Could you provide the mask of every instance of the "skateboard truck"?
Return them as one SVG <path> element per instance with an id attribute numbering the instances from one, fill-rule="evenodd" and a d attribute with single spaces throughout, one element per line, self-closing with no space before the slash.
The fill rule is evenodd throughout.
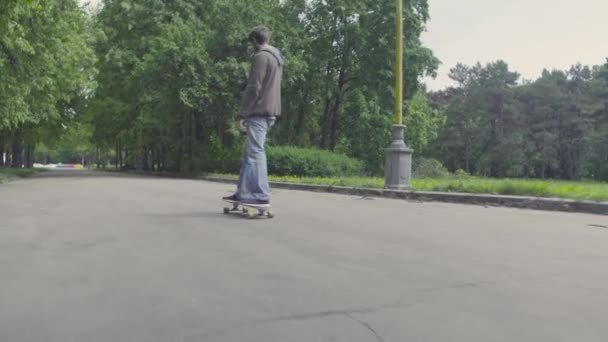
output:
<path id="1" fill-rule="evenodd" d="M 224 207 L 223 210 L 224 214 L 228 215 L 228 214 L 236 212 L 241 212 L 249 219 L 260 218 L 265 217 L 270 218 L 274 218 L 274 214 L 270 211 L 270 206 L 262 206 L 243 204 L 239 202 L 225 201 L 232 204 L 232 207 Z"/>

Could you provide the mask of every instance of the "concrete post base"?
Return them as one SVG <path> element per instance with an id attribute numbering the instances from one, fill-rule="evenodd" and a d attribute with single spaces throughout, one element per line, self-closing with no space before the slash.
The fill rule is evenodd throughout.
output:
<path id="1" fill-rule="evenodd" d="M 408 189 L 411 185 L 412 163 L 412 157 L 413 151 L 405 143 L 404 139 L 405 125 L 393 125 L 392 132 L 393 142 L 389 147 L 385 149 L 385 189 L 402 190 Z"/>

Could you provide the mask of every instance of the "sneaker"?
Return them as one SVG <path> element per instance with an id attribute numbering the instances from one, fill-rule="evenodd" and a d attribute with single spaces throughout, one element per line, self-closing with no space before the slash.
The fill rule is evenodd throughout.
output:
<path id="1" fill-rule="evenodd" d="M 242 204 L 254 206 L 264 207 L 268 207 L 270 206 L 270 202 L 267 200 L 262 200 L 252 199 L 250 200 L 242 200 L 240 203 Z"/>
<path id="2" fill-rule="evenodd" d="M 237 195 L 238 194 L 234 194 L 230 196 L 223 197 L 222 200 L 230 202 L 234 202 L 237 203 L 241 201 Z"/>

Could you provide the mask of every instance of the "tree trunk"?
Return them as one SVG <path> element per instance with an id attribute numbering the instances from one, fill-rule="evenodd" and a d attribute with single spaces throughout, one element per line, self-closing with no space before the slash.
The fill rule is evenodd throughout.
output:
<path id="1" fill-rule="evenodd" d="M 101 155 L 101 148 L 99 147 L 97 147 L 96 160 L 95 160 L 97 168 L 97 169 L 101 169 L 102 156 Z"/>
<path id="2" fill-rule="evenodd" d="M 5 165 L 5 150 L 4 145 L 5 135 L 4 131 L 0 130 L 0 167 L 4 167 Z"/>
<path id="3" fill-rule="evenodd" d="M 34 160 L 34 150 L 33 145 L 29 144 L 25 146 L 25 167 L 28 168 L 33 168 Z"/>
<path id="4" fill-rule="evenodd" d="M 118 146 L 118 152 L 117 150 L 118 158 L 118 163 L 117 165 L 118 169 L 122 169 L 123 167 L 123 156 L 122 143 L 123 142 L 119 141 Z"/>
<path id="5" fill-rule="evenodd" d="M 159 162 L 159 171 L 162 172 L 165 170 L 166 163 L 167 157 L 165 154 L 165 150 L 164 145 L 162 142 L 159 147 L 158 164 Z"/>
<path id="6" fill-rule="evenodd" d="M 196 153 L 196 149 L 195 146 L 197 145 L 196 136 L 196 118 L 193 112 L 191 113 L 190 132 L 190 164 L 192 169 L 193 167 Z M 189 172 L 193 172 L 195 170 L 189 170 Z"/>
<path id="7" fill-rule="evenodd" d="M 12 167 L 15 168 L 22 168 L 23 164 L 22 151 L 23 153 L 22 142 L 22 138 L 21 129 L 16 129 L 13 137 L 12 148 Z"/>
<path id="8" fill-rule="evenodd" d="M 135 167 L 138 172 L 139 172 L 143 171 L 144 167 L 145 160 L 144 159 L 144 155 L 145 153 L 143 143 L 143 129 L 139 128 L 137 135 L 137 149 L 136 158 L 137 158 Z"/>
<path id="9" fill-rule="evenodd" d="M 342 103 L 342 98 L 348 90 L 347 89 L 348 80 L 347 79 L 346 71 L 347 54 L 343 52 L 342 54 L 341 65 L 339 73 L 338 82 L 338 91 L 335 96 L 335 100 L 333 103 L 333 107 L 331 111 L 330 142 L 329 141 L 330 147 L 329 145 L 330 150 L 334 151 L 336 147 L 338 140 L 338 118 L 340 107 Z M 345 17 L 343 21 L 346 21 Z"/>
<path id="10" fill-rule="evenodd" d="M 30 149 L 28 144 L 27 143 L 24 147 L 24 158 L 23 163 L 25 168 L 29 168 L 29 162 L 31 158 L 30 155 Z"/>
<path id="11" fill-rule="evenodd" d="M 142 162 L 141 160 L 143 170 L 146 171 L 150 171 L 149 160 L 149 150 L 146 146 L 143 150 L 142 157 Z"/>
<path id="12" fill-rule="evenodd" d="M 334 151 L 336 147 L 338 138 L 338 113 L 339 107 L 341 103 L 341 97 L 338 95 L 335 100 L 331 115 L 330 137 L 330 141 L 329 150 Z"/>
<path id="13" fill-rule="evenodd" d="M 320 123 L 321 135 L 320 148 L 327 149 L 329 141 L 330 130 L 328 126 L 328 122 L 330 121 L 331 109 L 333 105 L 334 98 L 333 96 L 329 97 L 329 96 L 325 99 L 325 103 L 323 112 Z"/>
<path id="14" fill-rule="evenodd" d="M 160 167 L 160 161 L 158 148 L 156 145 L 152 150 L 153 169 L 153 171 L 159 171 Z"/>
<path id="15" fill-rule="evenodd" d="M 119 146 L 118 141 L 115 146 L 115 156 L 114 161 L 116 169 L 117 168 L 119 168 Z"/>
<path id="16" fill-rule="evenodd" d="M 326 76 L 326 81 L 324 93 L 325 95 L 325 103 L 323 113 L 320 122 L 321 137 L 320 144 L 320 148 L 325 149 L 327 144 L 328 136 L 326 131 L 329 112 L 330 104 L 333 99 L 333 95 L 331 95 L 330 84 L 332 83 L 333 75 L 333 60 L 330 58 L 327 64 L 325 78 Z M 334 19 L 334 26 L 336 25 L 338 20 L 337 15 Z"/>
<path id="17" fill-rule="evenodd" d="M 299 144 L 301 135 L 305 132 L 304 127 L 305 119 L 307 112 L 307 107 L 309 102 L 308 97 L 309 99 L 309 92 L 308 87 L 306 87 L 302 102 L 299 108 L 299 113 L 294 130 L 293 134 L 289 133 L 287 138 L 288 140 L 288 144 L 292 144 L 294 141 Z"/>

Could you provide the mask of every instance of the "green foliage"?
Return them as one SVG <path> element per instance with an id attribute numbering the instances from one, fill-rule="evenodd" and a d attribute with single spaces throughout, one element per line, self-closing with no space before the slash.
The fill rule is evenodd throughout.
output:
<path id="1" fill-rule="evenodd" d="M 37 144 L 34 153 L 34 162 L 42 164 L 55 164 L 59 163 L 72 164 L 81 164 L 90 162 L 95 155 L 95 148 L 91 142 L 91 134 L 92 130 L 89 126 L 79 123 L 65 129 L 60 136 L 59 140 L 49 145 L 42 143 Z"/>
<path id="2" fill-rule="evenodd" d="M 421 92 L 417 92 L 409 103 L 407 114 L 405 118 L 407 141 L 411 148 L 416 152 L 422 153 L 429 144 L 437 139 L 439 133 L 445 124 L 447 118 L 445 114 L 438 109 L 432 108 L 428 102 L 425 94 Z"/>
<path id="3" fill-rule="evenodd" d="M 52 145 L 52 149 L 48 150 L 46 156 L 43 155 L 44 147 L 40 146 L 38 149 L 38 157 L 48 157 L 50 162 L 75 163 L 83 163 L 82 161 L 90 158 L 94 153 L 95 149 L 91 142 L 92 132 L 92 128 L 88 125 L 80 123 L 75 123 L 67 128 L 62 132 L 61 137 L 57 143 Z M 43 162 L 43 160 L 38 161 Z"/>
<path id="4" fill-rule="evenodd" d="M 24 165 L 32 164 L 33 148 L 40 141 L 51 142 L 57 138 L 60 126 L 76 119 L 84 112 L 84 102 L 95 84 L 93 80 L 96 73 L 94 66 L 96 58 L 91 45 L 92 34 L 89 19 L 80 8 L 76 0 L 29 0 L 23 1 L 9 0 L 0 3 L 0 118 L 0 136 L 9 136 L 12 140 L 10 153 L 15 156 L 12 163 L 20 167 L 22 163 L 21 156 L 24 150 L 26 158 Z"/>
<path id="5" fill-rule="evenodd" d="M 39 149 L 38 158 L 73 160 L 94 155 L 106 160 L 112 156 L 120 167 L 195 173 L 202 171 L 238 172 L 243 138 L 238 132 L 235 115 L 252 53 L 245 40 L 249 28 L 264 22 L 273 30 L 273 44 L 281 49 L 286 58 L 283 88 L 283 115 L 269 136 L 270 145 L 326 149 L 362 162 L 364 167 L 317 166 L 319 151 L 293 156 L 288 148 L 271 148 L 285 165 L 278 168 L 281 173 L 320 174 L 360 173 L 380 176 L 383 172 L 384 148 L 390 143 L 394 90 L 394 7 L 384 2 L 357 0 L 262 0 L 242 1 L 220 0 L 105 0 L 99 12 L 91 18 L 79 8 L 78 0 L 0 0 L 0 153 L 14 154 L 13 163 L 30 165 L 33 146 L 48 146 L 48 151 Z M 418 81 L 422 76 L 435 74 L 439 60 L 419 40 L 429 16 L 428 0 L 410 0 L 406 6 L 405 79 L 406 141 L 415 151 L 415 173 L 420 176 L 446 176 L 441 163 L 451 170 L 463 170 L 457 178 L 466 180 L 468 174 L 476 176 L 608 180 L 608 63 L 593 68 L 577 65 L 565 71 L 545 71 L 537 81 L 525 82 L 504 62 L 456 66 L 450 73 L 457 86 L 438 93 L 426 94 Z M 315 165 L 303 165 L 305 159 Z"/>
<path id="6" fill-rule="evenodd" d="M 574 180 L 586 178 L 608 181 L 608 64 L 592 68 L 576 65 L 566 71 L 544 71 L 541 78 L 533 82 L 517 85 L 519 74 L 510 71 L 506 63 L 497 62 L 484 66 L 478 65 L 471 67 L 459 65 L 452 70 L 451 76 L 458 85 L 445 91 L 431 94 L 432 104 L 447 114 L 447 122 L 428 154 L 442 161 L 451 170 L 461 169 L 474 175 L 498 177 L 551 178 Z"/>
<path id="7" fill-rule="evenodd" d="M 4 183 L 5 182 L 14 178 L 23 178 L 28 177 L 33 175 L 37 172 L 40 172 L 40 170 L 30 169 L 24 169 L 4 168 L 0 168 L 0 184 Z"/>
<path id="8" fill-rule="evenodd" d="M 588 182 L 547 181 L 520 179 L 494 179 L 465 176 L 439 179 L 427 178 L 412 180 L 412 191 L 431 191 L 488 194 L 505 195 L 532 196 L 597 201 L 608 201 L 608 183 Z M 285 176 L 270 176 L 270 181 L 300 184 L 309 184 L 341 186 L 360 188 L 384 188 L 384 178 L 364 177 L 307 177 Z M 239 179 L 236 175 L 212 175 L 210 177 L 217 177 Z"/>
<path id="9" fill-rule="evenodd" d="M 199 169 L 205 172 L 226 173 L 239 173 L 242 153 L 240 149 L 228 148 L 222 145 L 217 135 L 212 135 L 209 147 L 205 154 L 204 163 Z"/>
<path id="10" fill-rule="evenodd" d="M 98 86 L 89 108 L 95 144 L 101 149 L 116 149 L 120 165 L 193 173 L 201 170 L 234 168 L 234 155 L 240 155 L 241 142 L 234 118 L 248 69 L 251 52 L 247 47 L 246 36 L 250 28 L 261 23 L 267 24 L 274 33 L 272 43 L 286 55 L 283 89 L 283 115 L 268 140 L 275 145 L 293 145 L 342 151 L 366 163 L 366 172 L 380 174 L 384 149 L 389 144 L 390 112 L 393 106 L 394 7 L 379 2 L 343 0 L 324 1 L 284 0 L 229 1 L 225 0 L 106 0 L 95 21 L 100 31 L 95 45 L 99 60 Z M 406 39 L 408 61 L 406 71 L 408 99 L 418 90 L 420 77 L 436 70 L 439 61 L 421 43 L 419 38 L 428 17 L 427 0 L 413 0 L 407 6 L 408 33 Z"/>
<path id="11" fill-rule="evenodd" d="M 93 66 L 95 59 L 89 44 L 89 34 L 86 15 L 81 12 L 75 0 L 40 0 L 33 2 L 5 2 L 0 8 L 0 24 L 3 28 L 0 32 L 0 70 L 3 80 L 0 84 L 0 103 L 6 104 L 0 107 L 0 129 L 13 129 L 25 124 L 38 124 L 66 117 L 70 118 L 74 116 L 75 100 L 84 95 L 93 85 L 91 79 L 95 72 Z"/>
<path id="12" fill-rule="evenodd" d="M 608 201 L 608 184 L 596 182 L 543 181 L 537 180 L 515 179 L 494 179 L 475 177 L 456 177 L 458 178 L 413 180 L 413 188 L 420 191 L 440 191 L 470 193 L 529 196 L 562 198 L 582 200 L 604 201 Z"/>
<path id="13" fill-rule="evenodd" d="M 413 167 L 413 178 L 448 178 L 450 175 L 449 171 L 441 163 L 441 162 L 435 159 L 422 158 L 418 158 L 414 160 Z"/>
<path id="14" fill-rule="evenodd" d="M 336 147 L 336 151 L 351 156 L 364 162 L 367 174 L 378 175 L 383 174 L 384 156 L 384 150 L 391 142 L 390 128 L 392 123 L 391 120 L 391 115 L 383 114 L 381 107 L 376 99 L 366 97 L 364 93 L 356 89 L 350 96 L 345 108 L 349 115 L 343 124 L 344 129 L 344 133 Z"/>
<path id="15" fill-rule="evenodd" d="M 360 175 L 363 170 L 363 165 L 360 161 L 350 158 L 345 155 L 322 150 L 291 147 L 267 147 L 268 169 L 269 174 L 283 176 L 331 177 L 336 176 L 349 176 Z"/>
<path id="16" fill-rule="evenodd" d="M 360 188 L 384 188 L 384 179 L 377 177 L 309 177 L 285 176 L 269 175 L 269 180 L 272 182 L 277 182 L 297 184 L 310 184 L 317 185 L 340 186 Z M 238 180 L 238 175 L 230 174 L 208 174 L 206 177 Z"/>

